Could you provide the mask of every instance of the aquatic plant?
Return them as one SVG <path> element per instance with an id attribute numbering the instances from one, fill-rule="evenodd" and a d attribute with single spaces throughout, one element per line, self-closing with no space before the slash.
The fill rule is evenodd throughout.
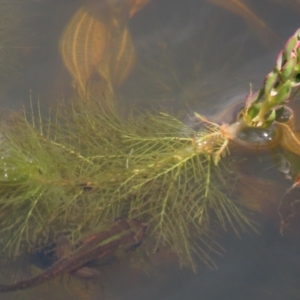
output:
<path id="1" fill-rule="evenodd" d="M 279 53 L 274 70 L 266 76 L 263 87 L 259 91 L 252 95 L 251 90 L 248 96 L 244 110 L 242 112 L 243 118 L 247 125 L 253 127 L 267 127 L 275 121 L 276 117 L 276 113 L 289 99 L 293 88 L 299 87 L 300 83 L 299 79 L 300 65 L 300 30 L 299 28 L 287 42 L 283 50 Z"/>
<path id="2" fill-rule="evenodd" d="M 0 158 L 0 231 L 1 235 L 0 246 L 6 256 L 17 257 L 25 251 L 33 251 L 53 243 L 55 236 L 63 231 L 75 242 L 86 232 L 95 231 L 99 227 L 118 218 L 135 219 L 148 225 L 148 236 L 150 241 L 146 250 L 152 252 L 167 244 L 180 258 L 182 263 L 195 267 L 194 258 L 195 253 L 206 263 L 213 264 L 208 252 L 218 251 L 213 229 L 216 225 L 225 231 L 230 228 L 237 233 L 252 225 L 241 207 L 235 202 L 233 190 L 236 179 L 233 175 L 234 161 L 227 155 L 229 142 L 238 139 L 238 133 L 248 127 L 269 127 L 278 122 L 283 113 L 281 108 L 289 98 L 291 89 L 298 85 L 298 58 L 300 34 L 298 29 L 278 58 L 276 68 L 268 75 L 263 88 L 256 94 L 250 93 L 239 118 L 231 124 L 215 124 L 195 112 L 196 119 L 203 125 L 199 131 L 192 129 L 175 117 L 163 112 L 135 114 L 127 119 L 121 118 L 116 110 L 112 93 L 108 93 L 100 99 L 91 94 L 85 103 L 80 100 L 62 104 L 46 118 L 41 115 L 40 111 L 20 114 L 11 112 L 1 123 Z M 285 130 L 283 141 L 295 129 Z M 287 124 L 282 124 L 280 128 L 286 128 Z M 86 12 L 80 11 L 86 18 Z M 85 87 L 85 79 L 81 89 Z"/>
<path id="3" fill-rule="evenodd" d="M 26 251 L 31 251 L 52 243 L 57 233 L 64 231 L 73 241 L 79 239 L 81 235 L 117 218 L 136 219 L 149 225 L 148 235 L 151 242 L 148 251 L 155 251 L 165 245 L 169 245 L 179 256 L 182 262 L 194 266 L 194 254 L 198 254 L 207 264 L 213 264 L 207 252 L 218 251 L 213 230 L 215 224 L 227 231 L 228 227 L 238 233 L 238 227 L 243 230 L 250 226 L 251 222 L 234 199 L 233 192 L 235 177 L 231 176 L 234 164 L 230 156 L 226 156 L 230 140 L 236 140 L 238 132 L 250 125 L 246 122 L 249 116 L 258 117 L 260 110 L 256 110 L 257 115 L 251 114 L 255 109 L 263 107 L 265 102 L 269 103 L 268 109 L 276 109 L 287 101 L 288 93 L 284 96 L 272 92 L 272 96 L 264 99 L 250 95 L 239 119 L 231 124 L 218 125 L 211 122 L 196 112 L 195 116 L 202 128 L 197 131 L 187 126 L 177 118 L 166 113 L 134 113 L 127 119 L 121 118 L 116 110 L 112 96 L 106 95 L 99 98 L 91 97 L 88 102 L 78 101 L 62 104 L 46 118 L 42 117 L 40 111 L 20 114 L 10 112 L 1 124 L 0 165 L 0 210 L 1 236 L 0 245 L 6 255 L 15 257 Z M 299 37 L 297 32 L 287 45 L 284 58 L 290 56 L 296 51 Z M 294 85 L 290 79 L 283 81 L 274 81 L 273 89 L 283 90 L 279 86 Z M 268 117 L 260 121 L 271 126 L 273 120 Z M 281 127 L 294 129 L 287 123 L 282 123 Z M 275 74 L 280 77 L 284 67 Z M 282 122 L 278 116 L 274 123 Z M 266 91 L 267 80 L 262 90 Z"/>
<path id="4" fill-rule="evenodd" d="M 262 88 L 255 93 L 252 93 L 252 88 L 250 85 L 250 91 L 245 101 L 245 104 L 233 123 L 220 125 L 211 123 L 211 125 L 218 129 L 214 134 L 206 137 L 213 144 L 214 140 L 223 139 L 222 147 L 216 152 L 214 152 L 215 157 L 215 163 L 218 163 L 219 159 L 224 151 L 225 152 L 230 141 L 234 141 L 249 148 L 255 148 L 258 150 L 264 148 L 271 148 L 279 144 L 285 148 L 297 154 L 300 154 L 299 147 L 299 135 L 294 126 L 294 117 L 292 109 L 284 106 L 291 98 L 293 88 L 296 95 L 300 83 L 299 79 L 300 65 L 300 28 L 294 34 L 287 42 L 283 50 L 279 53 L 274 70 L 269 73 L 266 77 Z M 264 132 L 265 139 L 252 141 L 241 140 L 240 134 L 250 129 L 250 133 L 256 130 L 261 130 L 266 128 L 271 130 Z M 197 114 L 195 118 L 200 118 Z"/>
<path id="5" fill-rule="evenodd" d="M 210 154 L 222 144 L 223 140 L 208 147 L 200 147 L 199 143 L 216 129 L 207 123 L 200 132 L 196 132 L 176 118 L 165 113 L 147 114 L 125 120 L 119 117 L 116 111 L 106 109 L 109 104 L 91 100 L 87 104 L 80 101 L 59 108 L 47 119 L 43 119 L 41 115 L 11 113 L 8 119 L 1 124 L 0 167 L 0 198 L 1 247 L 6 255 L 17 256 L 25 250 L 31 250 L 52 243 L 55 235 L 64 230 L 74 241 L 87 231 L 94 230 L 99 226 L 120 217 L 139 220 L 149 225 L 148 235 L 152 244 L 150 252 L 168 244 L 179 256 L 184 263 L 194 266 L 194 254 L 198 254 L 205 262 L 212 264 L 207 251 L 211 252 L 216 246 L 212 231 L 215 223 L 225 230 L 229 227 L 236 231 L 252 225 L 241 209 L 231 198 L 231 186 L 228 182 L 228 167 L 231 163 L 230 158 L 225 158 L 216 166 Z"/>

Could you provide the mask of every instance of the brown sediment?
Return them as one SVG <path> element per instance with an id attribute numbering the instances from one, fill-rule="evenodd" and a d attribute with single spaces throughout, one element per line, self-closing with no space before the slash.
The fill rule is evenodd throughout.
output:
<path id="1" fill-rule="evenodd" d="M 139 222 L 134 220 L 119 219 L 105 228 L 101 231 L 84 240 L 80 243 L 78 248 L 68 255 L 59 260 L 43 272 L 40 274 L 30 279 L 21 281 L 10 285 L 6 285 L 0 284 L 0 292 L 9 292 L 24 289 L 38 285 L 59 275 L 65 272 L 75 272 L 85 266 L 86 264 L 94 259 L 106 260 L 115 257 L 119 257 L 124 255 L 129 251 L 134 249 L 139 246 L 145 236 L 146 230 L 146 226 Z"/>

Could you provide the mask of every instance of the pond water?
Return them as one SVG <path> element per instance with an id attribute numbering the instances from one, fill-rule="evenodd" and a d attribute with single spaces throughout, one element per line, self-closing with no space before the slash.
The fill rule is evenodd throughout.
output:
<path id="1" fill-rule="evenodd" d="M 287 40 L 300 25 L 300 1 L 266 0 L 259 1 L 251 0 L 224 1 L 212 0 L 152 0 L 121 25 L 131 33 L 136 59 L 123 79 L 116 89 L 117 108 L 124 116 L 132 107 L 140 110 L 153 111 L 163 109 L 175 114 L 182 110 L 186 112 L 183 118 L 186 123 L 190 122 L 189 115 L 196 111 L 208 117 L 226 121 L 223 113 L 229 107 L 244 100 L 251 85 L 254 91 L 260 88 L 266 74 L 273 69 L 277 55 Z M 103 267 L 99 278 L 88 282 L 73 277 L 62 282 L 61 278 L 37 288 L 10 294 L 0 294 L 0 299 L 122 299 L 154 299 L 158 300 L 195 299 L 300 299 L 299 278 L 300 244 L 297 215 L 289 229 L 281 235 L 277 204 L 291 183 L 281 177 L 269 157 L 252 155 L 248 157 L 238 151 L 236 161 L 241 164 L 247 176 L 240 182 L 239 197 L 238 201 L 246 207 L 257 224 L 258 234 L 251 231 L 237 235 L 232 232 L 221 233 L 217 240 L 224 250 L 220 255 L 212 253 L 216 268 L 210 268 L 200 261 L 196 273 L 186 267 L 180 267 L 175 255 L 165 248 L 149 258 L 147 268 L 136 262 L 132 264 L 126 261 Z M 82 7 L 92 7 L 94 0 L 0 0 L 0 100 L 1 106 L 17 110 L 22 106 L 30 107 L 30 101 L 39 100 L 42 109 L 46 111 L 62 99 L 70 101 L 77 95 L 73 87 L 74 77 L 65 65 L 59 50 L 60 38 L 76 12 Z M 110 74 L 112 82 L 118 82 L 117 76 L 122 68 L 117 64 L 115 73 Z M 300 194 L 296 188 L 290 195 L 296 200 Z M 295 112 L 299 111 L 299 104 L 294 101 Z"/>

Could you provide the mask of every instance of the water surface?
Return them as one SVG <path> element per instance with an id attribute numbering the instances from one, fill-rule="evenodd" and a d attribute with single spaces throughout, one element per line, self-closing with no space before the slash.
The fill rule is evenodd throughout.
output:
<path id="1" fill-rule="evenodd" d="M 129 27 L 137 55 L 137 59 L 131 74 L 117 92 L 118 108 L 123 112 L 130 106 L 147 110 L 166 109 L 175 113 L 184 109 L 189 115 L 195 110 L 208 116 L 213 116 L 235 103 L 242 101 L 249 90 L 249 83 L 255 91 L 260 87 L 264 77 L 273 67 L 277 54 L 287 39 L 299 26 L 300 3 L 296 1 L 243 1 L 266 26 L 266 32 L 262 32 L 258 25 L 243 13 L 219 6 L 209 1 L 189 0 L 153 0 L 127 22 Z M 212 253 L 218 269 L 210 269 L 200 261 L 196 275 L 186 267 L 181 268 L 173 254 L 163 250 L 151 258 L 149 267 L 146 271 L 137 263 L 132 267 L 125 262 L 105 267 L 99 279 L 87 284 L 73 278 L 63 284 L 57 280 L 43 287 L 9 295 L 0 295 L 0 299 L 14 299 L 21 296 L 26 299 L 183 299 L 298 299 L 300 294 L 299 285 L 299 235 L 295 229 L 281 236 L 279 232 L 279 220 L 274 206 L 259 213 L 255 210 L 252 215 L 259 225 L 260 236 L 254 233 L 241 233 L 240 238 L 229 232 L 218 239 L 224 250 L 222 257 Z M 0 45 L 0 61 L 3 72 L 0 81 L 1 91 L 0 96 L 1 106 L 17 109 L 22 105 L 28 106 L 30 99 L 38 99 L 46 110 L 62 98 L 69 99 L 75 95 L 71 77 L 62 62 L 58 49 L 58 41 L 69 20 L 80 6 L 87 5 L 87 1 L 25 0 L 8 4 L 8 0 L 2 2 L 1 15 L 13 16 L 3 22 L 3 41 Z M 280 179 L 270 162 L 259 165 L 260 159 L 252 156 L 243 168 L 252 176 Z M 267 189 L 263 201 L 276 196 Z M 281 194 L 291 183 L 282 180 Z M 253 160 L 259 171 L 250 168 Z M 270 199 L 270 206 L 280 199 Z"/>

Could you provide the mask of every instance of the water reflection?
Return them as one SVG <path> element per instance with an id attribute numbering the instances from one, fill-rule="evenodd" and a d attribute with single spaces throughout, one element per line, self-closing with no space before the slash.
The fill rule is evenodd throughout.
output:
<path id="1" fill-rule="evenodd" d="M 134 66 L 123 86 L 116 91 L 119 108 L 125 110 L 128 105 L 150 109 L 161 106 L 177 111 L 184 108 L 189 112 L 196 110 L 207 115 L 214 115 L 233 103 L 243 100 L 248 91 L 250 81 L 256 91 L 267 72 L 272 69 L 276 55 L 286 39 L 298 26 L 299 10 L 295 1 L 230 1 L 232 5 L 236 3 L 244 3 L 251 7 L 251 12 L 236 10 L 237 6 L 218 7 L 219 1 L 180 0 L 172 1 L 153 0 L 148 5 L 127 21 L 137 58 Z M 92 284 L 90 288 L 81 287 L 78 299 L 200 299 L 218 299 L 222 297 L 234 299 L 285 299 L 289 295 L 289 299 L 298 298 L 299 292 L 294 272 L 298 269 L 298 236 L 280 237 L 274 204 L 279 200 L 277 194 L 283 194 L 289 183 L 285 182 L 274 191 L 274 185 L 268 185 L 265 180 L 272 172 L 270 158 L 265 162 L 256 170 L 250 168 L 251 163 L 258 158 L 254 157 L 245 162 L 244 169 L 251 170 L 250 175 L 261 176 L 255 186 L 265 188 L 264 193 L 256 195 L 254 202 L 250 180 L 243 178 L 241 196 L 246 206 L 255 212 L 264 212 L 264 217 L 257 217 L 261 224 L 261 236 L 243 235 L 241 240 L 231 235 L 223 238 L 222 243 L 228 252 L 222 258 L 214 257 L 220 269 L 214 272 L 201 265 L 196 275 L 186 269 L 180 270 L 173 255 L 163 251 L 151 258 L 148 278 L 138 265 L 133 269 L 124 264 L 105 269 L 99 280 L 105 286 L 104 291 Z M 22 103 L 27 103 L 30 88 L 35 98 L 39 97 L 46 107 L 62 97 L 67 98 L 76 94 L 72 86 L 72 78 L 63 64 L 58 49 L 59 40 L 64 29 L 80 7 L 86 5 L 86 1 L 43 1 L 26 0 L 4 8 L 2 12 L 7 11 L 15 17 L 4 25 L 10 36 L 17 35 L 16 39 L 7 39 L 2 47 L 4 59 L 0 59 L 4 69 L 9 69 L 15 60 L 19 62 L 12 70 L 22 76 L 2 80 L 1 102 L 3 106 L 17 107 Z M 53 284 L 56 292 L 55 298 L 73 299 L 78 290 L 76 285 L 82 284 L 73 278 L 66 288 Z M 27 292 L 31 299 L 39 299 L 40 295 L 48 299 L 53 299 L 51 283 L 50 288 Z M 267 28 L 265 36 L 260 35 L 262 27 Z M 250 192 L 253 204 L 246 204 Z M 266 207 L 257 207 L 260 198 Z M 9 47 L 20 50 L 7 53 Z M 14 294 L 2 298 L 14 299 Z M 20 20 L 19 24 L 11 24 L 16 19 Z M 72 290 L 71 295 L 66 294 L 67 289 Z"/>

